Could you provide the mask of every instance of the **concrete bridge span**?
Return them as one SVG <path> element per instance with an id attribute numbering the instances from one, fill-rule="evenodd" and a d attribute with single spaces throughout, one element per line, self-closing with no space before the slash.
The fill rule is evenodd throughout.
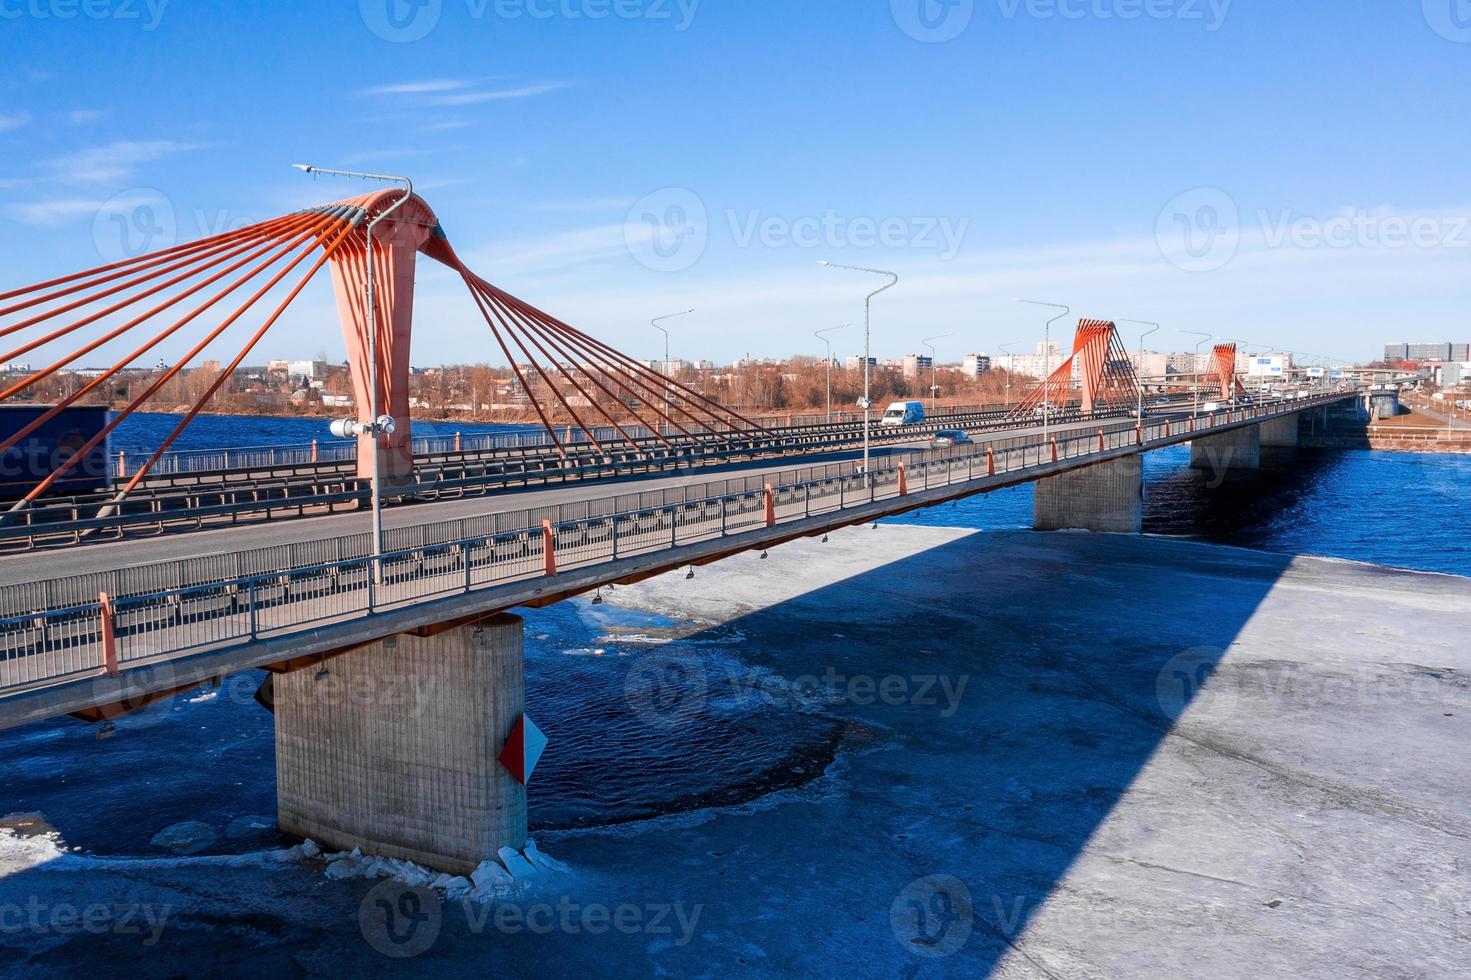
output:
<path id="1" fill-rule="evenodd" d="M 1138 532 L 1142 518 L 1142 453 L 1190 441 L 1203 457 L 1243 468 L 1258 465 L 1262 441 L 1281 441 L 1302 413 L 1355 395 L 1338 391 L 1302 402 L 1267 404 L 1195 418 L 1146 419 L 1142 425 L 1065 431 L 1001 449 L 980 445 L 907 457 L 864 475 L 850 462 L 604 500 L 587 499 L 406 529 L 394 549 L 376 562 L 359 535 L 310 542 L 314 560 L 302 564 L 282 557 L 297 552 L 239 553 L 233 570 L 181 561 L 108 573 L 107 591 L 88 575 L 0 586 L 0 728 L 70 713 L 96 722 L 249 667 L 269 670 L 277 719 L 280 826 L 331 845 L 409 858 L 459 874 L 502 847 L 525 843 L 525 791 L 497 760 L 524 714 L 519 624 L 499 614 L 518 606 L 545 605 L 613 583 L 630 583 L 665 572 L 1022 483 L 1036 482 L 1036 527 Z M 325 690 L 388 685 L 394 677 L 405 682 L 407 702 L 387 706 L 373 696 L 359 706 L 326 696 Z"/>

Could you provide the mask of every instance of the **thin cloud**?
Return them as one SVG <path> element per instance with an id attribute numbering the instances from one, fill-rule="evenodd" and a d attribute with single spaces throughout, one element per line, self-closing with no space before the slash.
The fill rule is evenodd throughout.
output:
<path id="1" fill-rule="evenodd" d="M 91 109 L 79 109 L 70 111 L 67 115 L 67 120 L 74 125 L 84 125 L 96 122 L 103 118 L 104 114 L 102 111 Z"/>
<path id="2" fill-rule="evenodd" d="M 121 141 L 84 150 L 48 161 L 47 166 L 57 179 L 78 183 L 103 182 L 127 178 L 140 166 L 175 154 L 202 148 L 200 144 L 191 144 L 170 140 Z"/>
<path id="3" fill-rule="evenodd" d="M 460 90 L 470 87 L 473 83 L 466 80 L 444 79 L 434 79 L 391 84 L 369 88 L 358 93 L 365 96 L 378 95 L 406 95 L 436 93 Z"/>
<path id="4" fill-rule="evenodd" d="M 117 210 L 126 210 L 134 205 L 149 202 L 151 198 L 141 195 L 135 202 L 129 198 L 106 200 L 83 198 L 67 198 L 12 204 L 15 219 L 22 223 L 35 227 L 54 227 L 79 217 L 94 216 L 105 207 Z"/>
<path id="5" fill-rule="evenodd" d="M 527 85 L 514 88 L 461 92 L 431 97 L 425 101 L 428 105 L 446 107 L 460 107 L 498 101 L 530 98 L 562 90 L 571 86 L 566 82 L 553 82 Z"/>
<path id="6" fill-rule="evenodd" d="M 23 127 L 29 123 L 31 117 L 25 113 L 14 113 L 10 114 L 0 114 L 0 133 L 9 131 Z"/>

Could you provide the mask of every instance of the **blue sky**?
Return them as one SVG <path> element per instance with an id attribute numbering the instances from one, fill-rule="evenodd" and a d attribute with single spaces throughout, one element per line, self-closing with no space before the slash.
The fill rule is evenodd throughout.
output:
<path id="1" fill-rule="evenodd" d="M 898 357 L 935 334 L 944 357 L 1040 339 L 1042 311 L 1012 304 L 1017 294 L 1071 304 L 1079 315 L 1145 319 L 1305 352 L 1367 359 L 1386 341 L 1471 338 L 1471 193 L 1463 176 L 1470 134 L 1460 107 L 1471 70 L 1471 12 L 1458 0 L 1342 4 L 1323 0 L 552 0 L 327 0 L 255 3 L 232 13 L 193 0 L 0 0 L 0 256 L 6 288 L 116 259 L 146 225 L 160 245 L 358 192 L 363 185 L 304 177 L 292 161 L 410 173 L 460 251 L 484 277 L 641 358 L 662 350 L 650 317 L 695 306 L 675 328 L 675 355 L 715 358 L 814 352 L 813 330 L 860 319 L 868 277 L 818 268 L 817 259 L 894 269 L 903 281 L 874 304 L 875 353 Z M 421 263 L 414 363 L 495 359 L 492 344 L 456 279 Z M 326 277 L 260 348 L 262 357 L 342 352 Z M 834 340 L 844 354 L 862 344 L 858 328 Z M 1194 340 L 1163 333 L 1150 346 L 1189 346 Z"/>

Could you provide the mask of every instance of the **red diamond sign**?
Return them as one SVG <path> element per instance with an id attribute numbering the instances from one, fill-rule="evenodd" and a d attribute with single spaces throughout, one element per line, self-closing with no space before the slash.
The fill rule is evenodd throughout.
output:
<path id="1" fill-rule="evenodd" d="M 522 715 L 517 721 L 497 759 L 522 786 L 528 784 L 534 769 L 549 740 L 527 716 Z"/>

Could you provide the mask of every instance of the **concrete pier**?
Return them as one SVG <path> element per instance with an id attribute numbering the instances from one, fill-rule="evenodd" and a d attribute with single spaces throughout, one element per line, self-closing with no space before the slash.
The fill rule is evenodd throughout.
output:
<path id="1" fill-rule="evenodd" d="M 1036 482 L 1034 493 L 1034 530 L 1080 529 L 1101 532 L 1137 533 L 1142 532 L 1143 492 L 1142 455 L 1131 455 L 1088 466 Z"/>
<path id="2" fill-rule="evenodd" d="M 1231 469 L 1254 470 L 1260 469 L 1261 425 L 1248 425 L 1213 435 L 1196 438 L 1191 443 L 1191 466 L 1195 469 L 1210 470 L 1220 478 L 1225 478 Z"/>
<path id="3" fill-rule="evenodd" d="M 1260 446 L 1264 448 L 1295 448 L 1299 446 L 1299 422 L 1302 414 L 1295 414 L 1283 418 L 1266 421 L 1259 426 Z"/>
<path id="4" fill-rule="evenodd" d="M 403 636 L 390 638 L 327 661 L 323 667 L 305 669 L 275 678 L 278 823 L 284 832 L 314 839 L 329 849 L 360 848 L 373 855 L 404 858 L 443 871 L 466 875 L 504 846 L 522 849 L 527 839 L 527 792 L 496 759 L 524 707 L 523 627 L 520 617 L 500 615 L 476 625 L 454 627 L 431 637 Z"/>

